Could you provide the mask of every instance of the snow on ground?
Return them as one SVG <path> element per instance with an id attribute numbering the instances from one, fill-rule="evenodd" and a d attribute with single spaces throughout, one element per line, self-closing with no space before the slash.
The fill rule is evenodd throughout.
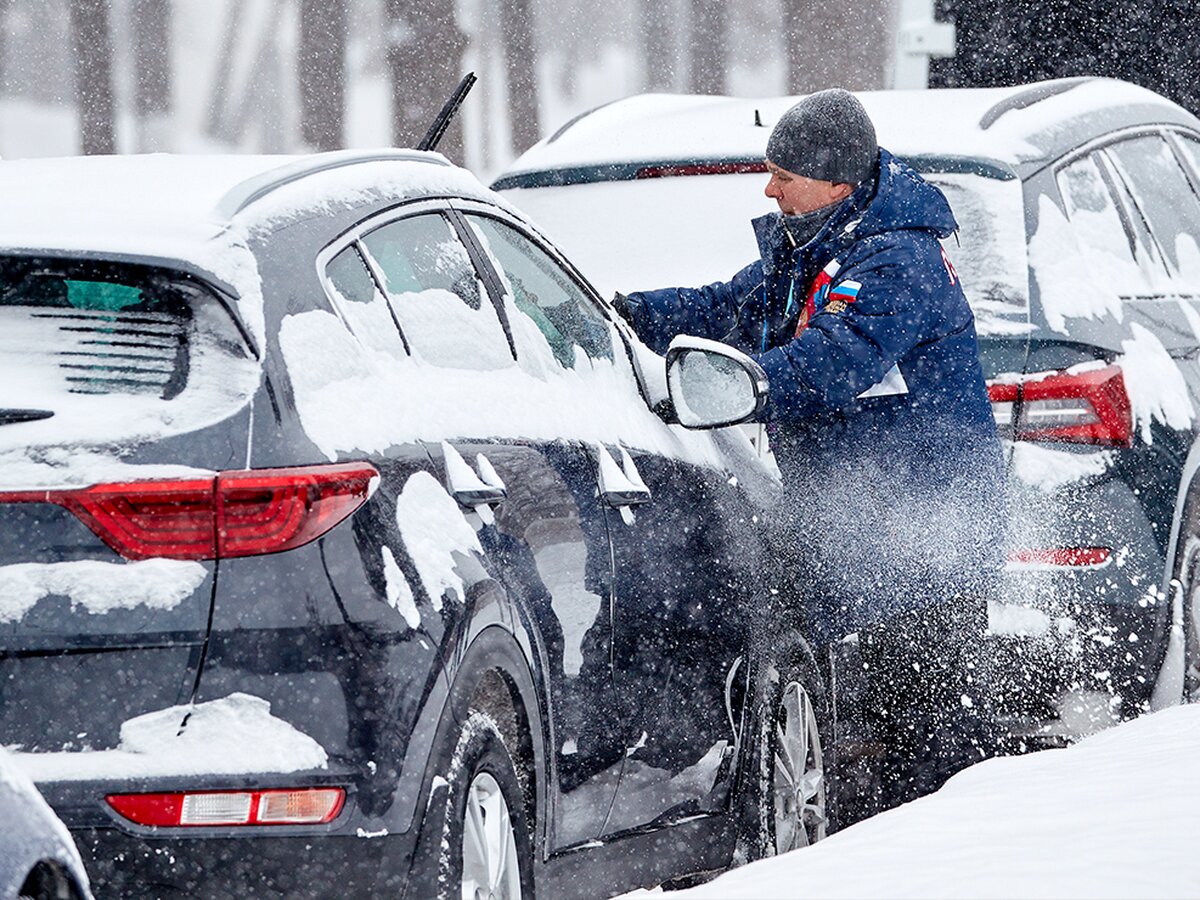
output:
<path id="1" fill-rule="evenodd" d="M 681 900 L 803 897 L 1054 898 L 1200 897 L 1200 867 L 1196 867 L 1196 810 L 1200 795 L 1200 705 L 1170 708 L 1094 735 L 1069 748 L 987 761 L 960 773 L 935 794 L 853 826 L 815 846 L 738 869 L 700 887 L 670 895 Z M 639 891 L 626 898 L 649 896 Z"/>

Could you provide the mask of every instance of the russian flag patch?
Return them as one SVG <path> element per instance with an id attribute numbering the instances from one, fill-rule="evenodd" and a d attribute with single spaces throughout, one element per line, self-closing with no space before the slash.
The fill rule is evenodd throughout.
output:
<path id="1" fill-rule="evenodd" d="M 832 287 L 829 292 L 828 301 L 832 302 L 836 300 L 845 303 L 854 303 L 861 288 L 861 283 L 851 280 L 846 280 Z"/>

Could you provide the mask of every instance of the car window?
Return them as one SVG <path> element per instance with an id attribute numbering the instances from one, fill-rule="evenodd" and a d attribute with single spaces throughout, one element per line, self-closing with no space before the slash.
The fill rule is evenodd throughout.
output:
<path id="1" fill-rule="evenodd" d="M 506 301 L 518 354 L 533 354 L 546 359 L 551 357 L 561 368 L 574 369 L 582 357 L 613 360 L 613 338 L 608 321 L 570 276 L 549 254 L 511 226 L 489 217 L 468 215 L 469 220 L 500 271 L 507 294 Z"/>
<path id="2" fill-rule="evenodd" d="M 1200 140 L 1187 135 L 1176 134 L 1179 139 L 1178 143 L 1183 147 L 1184 153 L 1191 165 L 1193 173 L 1197 181 L 1200 181 Z"/>
<path id="3" fill-rule="evenodd" d="M 485 294 L 466 249 L 443 216 L 435 213 L 402 218 L 369 232 L 361 241 L 378 267 L 398 321 L 414 355 L 437 366 L 476 370 L 495 370 L 515 365 L 508 341 L 494 306 L 485 300 Z"/>
<path id="4" fill-rule="evenodd" d="M 1200 234 L 1200 203 L 1169 145 L 1161 136 L 1147 135 L 1124 140 L 1108 147 L 1106 151 L 1114 161 L 1173 272 L 1178 273 L 1184 269 L 1194 272 L 1200 269 L 1200 256 L 1195 235 Z"/>
<path id="5" fill-rule="evenodd" d="M 1143 250 L 1141 261 L 1134 255 L 1133 244 L 1095 156 L 1090 154 L 1073 162 L 1056 173 L 1057 181 L 1078 247 L 1094 271 L 1116 290 L 1137 293 L 1144 290 L 1144 277 L 1138 263 L 1151 264 Z"/>
<path id="6" fill-rule="evenodd" d="M 392 312 L 386 299 L 381 293 L 357 248 L 352 244 L 341 251 L 329 261 L 326 267 L 326 275 L 333 289 L 339 310 L 358 339 L 367 347 L 394 355 L 402 355 L 406 352 Z"/>

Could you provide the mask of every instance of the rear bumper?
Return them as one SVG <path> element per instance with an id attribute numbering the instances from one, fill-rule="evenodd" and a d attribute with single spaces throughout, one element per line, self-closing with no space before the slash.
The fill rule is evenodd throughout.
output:
<path id="1" fill-rule="evenodd" d="M 271 836 L 145 838 L 110 827 L 72 830 L 97 896 L 108 898 L 274 898 L 374 897 L 383 863 L 406 858 L 406 836 L 358 837 L 354 834 Z"/>
<path id="2" fill-rule="evenodd" d="M 190 777 L 186 785 L 178 778 L 153 783 L 55 782 L 38 784 L 45 797 L 69 828 L 82 857 L 98 898 L 206 898 L 285 897 L 289 898 L 372 897 L 384 892 L 401 897 L 411 864 L 417 829 L 399 832 L 381 819 L 365 815 L 357 801 L 361 797 L 350 779 L 324 772 L 290 776 L 273 776 L 205 783 Z M 106 793 L 299 786 L 322 784 L 347 787 L 346 803 L 336 819 L 327 825 L 158 828 L 139 826 L 120 818 L 104 801 Z"/>

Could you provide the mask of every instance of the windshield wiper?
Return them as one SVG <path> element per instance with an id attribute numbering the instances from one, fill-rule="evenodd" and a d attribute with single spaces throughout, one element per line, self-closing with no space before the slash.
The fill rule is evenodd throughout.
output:
<path id="1" fill-rule="evenodd" d="M 52 417 L 55 413 L 49 410 L 27 409 L 6 409 L 0 408 L 0 426 L 10 424 L 46 419 Z"/>

